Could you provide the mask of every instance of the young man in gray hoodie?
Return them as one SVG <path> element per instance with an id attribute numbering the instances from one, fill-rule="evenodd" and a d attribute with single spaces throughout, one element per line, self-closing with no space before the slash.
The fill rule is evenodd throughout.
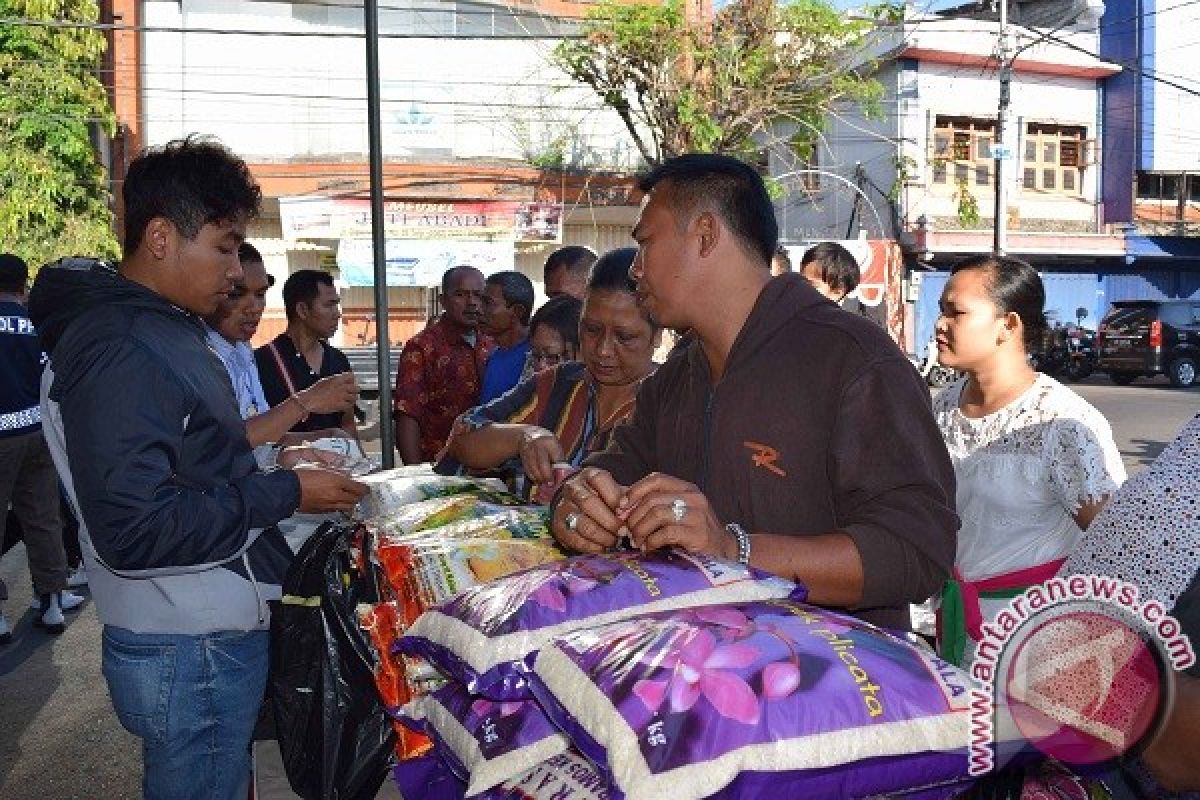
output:
<path id="1" fill-rule="evenodd" d="M 30 295 L 30 311 L 50 361 L 42 381 L 43 426 L 56 464 L 81 519 L 80 538 L 98 616 L 103 624 L 103 671 L 117 715 L 126 729 L 143 740 L 145 798 L 245 798 L 249 775 L 249 744 L 267 680 L 269 600 L 276 599 L 291 554 L 275 523 L 298 511 L 349 510 L 366 488 L 336 472 L 320 469 L 260 471 L 255 461 L 227 373 L 208 343 L 201 317 L 212 313 L 242 275 L 238 255 L 248 221 L 259 211 L 260 192 L 243 161 L 215 142 L 189 137 L 146 152 L 132 162 L 124 180 L 125 256 L 117 269 L 88 259 L 68 259 L 42 269 Z"/>

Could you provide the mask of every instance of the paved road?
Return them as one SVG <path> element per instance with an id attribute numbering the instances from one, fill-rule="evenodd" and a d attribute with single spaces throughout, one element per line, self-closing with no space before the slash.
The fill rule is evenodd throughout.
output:
<path id="1" fill-rule="evenodd" d="M 1164 378 L 1141 379 L 1129 387 L 1114 386 L 1104 375 L 1073 387 L 1086 399 L 1105 414 L 1113 428 L 1116 441 L 1127 465 L 1131 471 L 1151 462 L 1194 415 L 1200 412 L 1200 387 L 1184 390 L 1173 389 Z"/>
<path id="2" fill-rule="evenodd" d="M 13 595 L 5 609 L 11 623 L 16 623 L 14 643 L 0 649 L 0 800 L 57 800 L 61 798 L 137 798 L 140 778 L 136 740 L 121 729 L 110 708 L 99 668 L 99 626 L 90 605 L 75 616 L 64 636 L 51 637 L 31 628 L 32 613 L 25 611 L 30 596 L 22 546 L 0 559 L 0 571 Z M 1200 408 L 1200 389 L 1177 391 L 1163 383 L 1140 381 L 1131 387 L 1115 387 L 1101 375 L 1076 388 L 1107 416 L 1114 430 L 1119 447 L 1131 472 L 1148 463 Z M 288 798 L 276 776 L 261 787 L 263 798 Z"/>

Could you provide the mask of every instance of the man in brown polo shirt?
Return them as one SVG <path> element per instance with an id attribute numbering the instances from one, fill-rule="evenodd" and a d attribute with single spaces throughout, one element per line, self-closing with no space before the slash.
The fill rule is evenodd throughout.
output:
<path id="1" fill-rule="evenodd" d="M 847 609 L 869 621 L 894 628 L 909 628 L 907 604 L 924 601 L 940 588 L 954 561 L 957 529 L 954 473 L 931 411 L 929 393 L 903 354 L 877 325 L 840 310 L 797 275 L 769 276 L 778 233 L 772 206 L 761 177 L 749 165 L 721 155 L 688 155 L 665 162 L 640 181 L 647 198 L 633 233 L 640 250 L 631 270 L 643 305 L 661 326 L 693 330 L 693 340 L 643 382 L 630 423 L 617 429 L 609 449 L 586 460 L 584 470 L 566 483 L 555 504 L 552 522 L 555 537 L 572 549 L 593 552 L 614 546 L 622 535 L 643 551 L 674 546 L 745 562 L 806 585 L 811 603 Z"/>

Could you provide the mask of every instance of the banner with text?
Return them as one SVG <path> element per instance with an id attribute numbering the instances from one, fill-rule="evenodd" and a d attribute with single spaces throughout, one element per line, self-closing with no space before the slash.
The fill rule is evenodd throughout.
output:
<path id="1" fill-rule="evenodd" d="M 473 201 L 427 202 L 386 201 L 384 205 L 384 228 L 387 239 L 421 240 L 524 241 L 561 242 L 563 207 L 555 203 L 528 203 L 513 201 Z M 369 239 L 371 235 L 370 201 L 364 198 L 286 197 L 280 199 L 280 214 L 283 237 L 290 242 L 299 239 Z"/>
<path id="2" fill-rule="evenodd" d="M 409 286 L 430 287 L 439 286 L 444 272 L 452 266 L 469 265 L 478 268 L 486 275 L 501 271 L 514 269 L 515 259 L 513 240 L 488 241 L 412 239 L 390 239 L 386 241 L 387 286 L 396 287 Z M 349 286 L 374 286 L 373 248 L 370 240 L 361 238 L 342 238 L 338 244 L 337 262 L 342 280 Z"/>

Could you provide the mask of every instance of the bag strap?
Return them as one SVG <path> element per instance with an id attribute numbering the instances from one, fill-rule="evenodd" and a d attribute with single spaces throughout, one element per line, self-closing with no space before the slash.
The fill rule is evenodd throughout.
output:
<path id="1" fill-rule="evenodd" d="M 281 376 L 287 387 L 290 396 L 295 396 L 297 391 L 289 371 L 281 355 L 276 346 L 274 341 L 270 341 L 267 346 L 274 358 Z"/>

